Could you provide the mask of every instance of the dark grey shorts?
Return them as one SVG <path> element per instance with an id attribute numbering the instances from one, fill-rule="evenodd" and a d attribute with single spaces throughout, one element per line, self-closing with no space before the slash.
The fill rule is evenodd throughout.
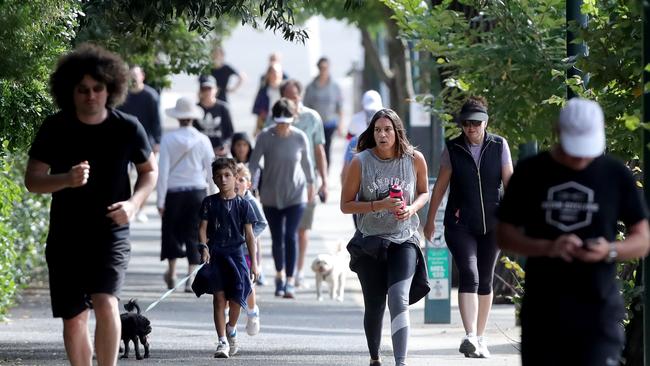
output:
<path id="1" fill-rule="evenodd" d="M 317 196 L 312 203 L 307 203 L 300 222 L 298 228 L 299 229 L 307 230 L 311 230 L 313 224 L 315 211 Z"/>

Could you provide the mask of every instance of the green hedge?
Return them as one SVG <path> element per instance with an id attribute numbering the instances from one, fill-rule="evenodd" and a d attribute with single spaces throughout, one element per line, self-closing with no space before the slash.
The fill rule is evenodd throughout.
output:
<path id="1" fill-rule="evenodd" d="M 38 269 L 44 268 L 44 246 L 48 225 L 50 195 L 37 195 L 27 192 L 23 183 L 23 176 L 26 153 L 11 153 L 7 151 L 7 144 L 5 140 L 0 161 L 0 254 L 0 316 L 4 317 L 15 300 L 17 290 L 29 283 Z"/>

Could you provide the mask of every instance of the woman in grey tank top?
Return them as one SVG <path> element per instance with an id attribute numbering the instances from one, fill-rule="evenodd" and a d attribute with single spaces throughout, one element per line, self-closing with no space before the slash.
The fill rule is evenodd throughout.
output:
<path id="1" fill-rule="evenodd" d="M 409 296 L 417 265 L 423 264 L 419 243 L 417 211 L 423 207 L 428 199 L 427 167 L 423 155 L 411 146 L 406 136 L 402 121 L 392 109 L 381 109 L 374 115 L 367 129 L 360 135 L 357 147 L 358 155 L 352 161 L 344 178 L 341 199 L 341 209 L 343 213 L 356 214 L 358 222 L 358 231 L 348 248 L 351 253 L 351 267 L 358 275 L 364 297 L 364 327 L 370 355 L 370 366 L 380 365 L 379 352 L 383 316 L 387 297 L 391 321 L 391 330 L 395 362 L 397 366 L 405 365 L 409 332 Z M 396 198 L 401 190 L 402 199 Z"/>

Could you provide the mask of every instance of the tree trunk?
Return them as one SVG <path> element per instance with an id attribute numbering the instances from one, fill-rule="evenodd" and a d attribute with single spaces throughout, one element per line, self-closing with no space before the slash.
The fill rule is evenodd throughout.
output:
<path id="1" fill-rule="evenodd" d="M 409 124 L 409 102 L 413 97 L 409 50 L 405 41 L 399 38 L 399 29 L 397 24 L 391 17 L 394 15 L 392 10 L 385 6 L 385 23 L 387 31 L 387 49 L 390 69 L 393 73 L 393 77 L 389 86 L 391 92 L 390 101 L 391 106 L 403 120 L 407 127 Z"/>
<path id="2" fill-rule="evenodd" d="M 408 114 L 409 106 L 408 102 L 413 96 L 409 51 L 405 42 L 397 37 L 399 30 L 397 24 L 391 18 L 393 14 L 392 10 L 384 6 L 385 16 L 385 24 L 387 32 L 386 41 L 389 60 L 389 65 L 388 69 L 383 66 L 381 62 L 380 56 L 370 34 L 366 28 L 360 27 L 365 55 L 367 63 L 371 65 L 380 80 L 388 86 L 390 94 L 390 101 L 389 105 L 402 119 L 407 126 L 408 124 Z"/>

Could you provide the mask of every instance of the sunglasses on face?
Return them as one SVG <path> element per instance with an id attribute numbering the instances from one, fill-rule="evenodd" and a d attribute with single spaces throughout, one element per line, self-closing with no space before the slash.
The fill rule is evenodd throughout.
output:
<path id="1" fill-rule="evenodd" d="M 467 120 L 461 122 L 462 127 L 469 127 L 470 125 L 474 127 L 480 127 L 483 122 L 484 121 L 471 120 Z"/>

